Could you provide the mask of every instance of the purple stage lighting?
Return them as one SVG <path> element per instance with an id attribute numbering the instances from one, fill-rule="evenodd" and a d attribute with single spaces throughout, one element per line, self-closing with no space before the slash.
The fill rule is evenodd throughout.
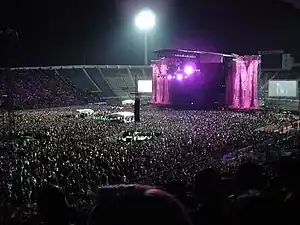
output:
<path id="1" fill-rule="evenodd" d="M 182 74 L 178 74 L 177 77 L 178 80 L 182 80 L 183 79 L 183 75 Z"/>
<path id="2" fill-rule="evenodd" d="M 172 79 L 172 75 L 168 75 L 167 78 L 169 80 L 171 80 Z"/>
<path id="3" fill-rule="evenodd" d="M 192 75 L 194 72 L 195 71 L 194 67 L 190 65 L 186 65 L 184 68 L 184 73 L 188 75 Z"/>

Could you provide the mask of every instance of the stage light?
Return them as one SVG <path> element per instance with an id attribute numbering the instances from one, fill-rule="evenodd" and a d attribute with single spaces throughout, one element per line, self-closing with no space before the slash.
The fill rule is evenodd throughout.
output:
<path id="1" fill-rule="evenodd" d="M 182 74 L 178 74 L 177 76 L 177 80 L 182 80 L 183 79 L 183 75 Z"/>
<path id="2" fill-rule="evenodd" d="M 185 79 L 188 79 L 188 76 L 185 76 Z"/>
<path id="3" fill-rule="evenodd" d="M 171 78 L 175 79 L 177 77 L 174 76 Z"/>
<path id="4" fill-rule="evenodd" d="M 167 78 L 169 80 L 171 80 L 172 79 L 172 75 L 168 75 Z"/>
<path id="5" fill-rule="evenodd" d="M 188 75 L 192 75 L 195 71 L 194 67 L 191 65 L 186 65 L 184 68 L 184 73 Z"/>

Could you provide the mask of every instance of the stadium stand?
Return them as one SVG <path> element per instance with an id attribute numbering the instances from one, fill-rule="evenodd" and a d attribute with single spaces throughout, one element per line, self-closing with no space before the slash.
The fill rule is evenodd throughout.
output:
<path id="1" fill-rule="evenodd" d="M 10 71 L 14 78 L 14 86 L 15 91 L 14 98 L 14 103 L 17 108 L 29 108 L 33 105 L 38 108 L 45 107 L 59 106 L 78 105 L 88 102 L 93 102 L 106 100 L 110 99 L 121 100 L 127 99 L 131 97 L 130 93 L 135 91 L 136 80 L 143 79 L 151 79 L 152 73 L 151 67 L 144 67 L 130 68 L 130 66 L 107 66 L 77 66 L 75 67 L 58 67 L 36 68 L 22 68 Z M 5 95 L 7 91 L 7 84 L 5 81 L 5 74 L 3 70 L 0 74 L 1 84 L 0 95 Z M 59 102 L 64 104 L 57 104 Z"/>
<path id="2" fill-rule="evenodd" d="M 84 91 L 91 92 L 96 92 L 101 93 L 101 99 L 109 99 L 113 98 L 121 100 L 129 98 L 131 93 L 135 91 L 136 80 L 145 79 L 152 80 L 152 71 L 151 67 L 143 67 L 119 66 L 115 66 L 99 67 L 91 67 L 79 69 L 72 69 L 68 70 L 64 69 L 58 70 L 60 75 L 69 79 L 73 83 Z M 85 79 L 85 82 L 83 82 L 81 78 Z M 74 76 L 70 75 L 74 72 Z"/>
<path id="3" fill-rule="evenodd" d="M 14 74 L 9 73 L 8 75 L 14 77 L 13 80 L 14 91 L 13 92 L 14 106 L 17 108 L 30 108 L 34 106 L 36 108 L 45 107 L 64 106 L 82 104 L 84 103 L 84 93 L 80 91 L 70 82 L 62 77 L 53 70 L 24 70 L 22 71 L 13 71 Z M 3 88 L 1 88 L 1 95 L 6 95 L 7 85 L 4 71 L 0 75 L 3 82 L 2 84 Z"/>

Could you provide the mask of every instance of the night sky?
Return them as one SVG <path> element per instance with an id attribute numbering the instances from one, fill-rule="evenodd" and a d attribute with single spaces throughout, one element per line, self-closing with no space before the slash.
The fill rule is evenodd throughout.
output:
<path id="1" fill-rule="evenodd" d="M 10 27 L 18 31 L 19 37 L 19 43 L 9 43 L 18 47 L 10 47 L 14 53 L 13 65 L 58 65 L 91 64 L 143 64 L 143 34 L 135 28 L 133 23 L 134 15 L 142 8 L 149 7 L 156 12 L 158 21 L 157 25 L 150 35 L 149 39 L 149 57 L 154 49 L 171 47 L 178 48 L 192 48 L 229 53 L 234 52 L 240 54 L 255 53 L 259 50 L 280 49 L 291 52 L 300 59 L 300 10 L 291 4 L 274 0 L 222 0 L 136 0 L 88 0 L 84 1 L 48 0 L 0 0 L 0 30 Z M 0 60 L 1 66 L 7 66 L 6 62 L 8 45 L 1 36 L 0 51 Z"/>

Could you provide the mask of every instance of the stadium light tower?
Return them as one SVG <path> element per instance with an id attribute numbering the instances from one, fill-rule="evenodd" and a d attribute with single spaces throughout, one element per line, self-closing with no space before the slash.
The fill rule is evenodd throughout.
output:
<path id="1" fill-rule="evenodd" d="M 137 27 L 139 29 L 143 31 L 144 31 L 144 64 L 147 65 L 148 65 L 148 34 L 151 29 L 155 26 L 156 20 L 156 15 L 149 9 L 144 9 L 136 15 L 135 20 L 135 24 Z"/>

